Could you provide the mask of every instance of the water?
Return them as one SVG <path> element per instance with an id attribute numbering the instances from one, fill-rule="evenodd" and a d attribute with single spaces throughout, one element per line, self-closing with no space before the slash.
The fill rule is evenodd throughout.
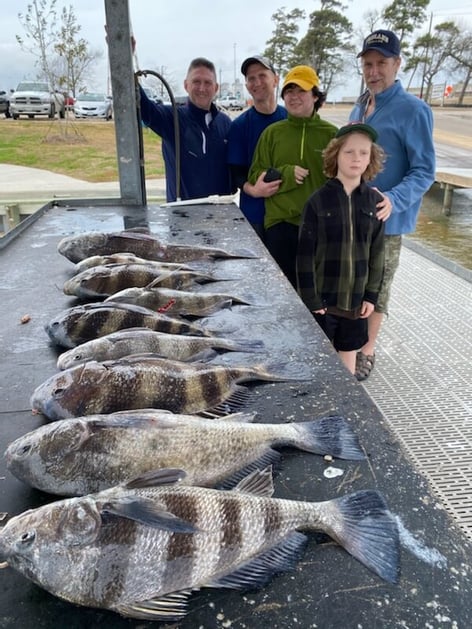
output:
<path id="1" fill-rule="evenodd" d="M 472 190 L 459 189 L 454 191 L 451 213 L 448 217 L 442 211 L 443 192 L 436 183 L 425 197 L 421 208 L 415 233 L 408 236 L 410 239 L 419 242 L 435 252 L 472 271 Z"/>

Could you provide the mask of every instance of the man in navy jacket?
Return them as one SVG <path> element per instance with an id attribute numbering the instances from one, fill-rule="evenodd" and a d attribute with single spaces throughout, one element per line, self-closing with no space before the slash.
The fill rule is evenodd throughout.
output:
<path id="1" fill-rule="evenodd" d="M 180 199 L 184 200 L 231 193 L 230 175 L 227 160 L 227 137 L 231 121 L 229 117 L 218 109 L 213 102 L 218 90 L 218 86 L 214 64 L 205 58 L 196 58 L 190 64 L 183 86 L 188 94 L 187 104 L 178 107 L 180 134 Z M 162 138 L 162 149 L 166 173 L 166 194 L 168 202 L 177 200 L 175 138 L 172 106 L 157 104 L 148 98 L 141 87 L 140 92 L 141 117 L 144 123 Z"/>

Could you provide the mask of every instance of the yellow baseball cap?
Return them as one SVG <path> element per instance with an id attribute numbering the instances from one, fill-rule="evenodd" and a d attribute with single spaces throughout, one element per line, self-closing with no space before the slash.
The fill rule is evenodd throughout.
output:
<path id="1" fill-rule="evenodd" d="M 281 92 L 282 97 L 286 87 L 290 84 L 295 84 L 305 91 L 309 91 L 314 87 L 318 87 L 320 83 L 318 75 L 312 67 L 304 65 L 300 65 L 290 69 L 286 76 L 285 76 Z"/>

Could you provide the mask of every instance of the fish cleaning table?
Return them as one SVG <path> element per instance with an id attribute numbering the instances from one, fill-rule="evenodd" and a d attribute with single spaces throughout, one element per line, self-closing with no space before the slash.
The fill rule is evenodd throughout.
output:
<path id="1" fill-rule="evenodd" d="M 31 414 L 30 395 L 39 384 L 56 372 L 57 349 L 49 341 L 43 327 L 54 315 L 77 302 L 62 293 L 63 282 L 72 275 L 72 263 L 58 254 L 56 245 L 63 236 L 86 231 L 114 231 L 146 224 L 163 241 L 217 247 L 232 251 L 244 248 L 253 251 L 259 258 L 206 261 L 200 267 L 231 280 L 201 288 L 246 297 L 253 305 L 236 305 L 205 320 L 205 324 L 231 331 L 228 337 L 260 339 L 265 343 L 263 354 L 226 353 L 215 359 L 220 364 L 284 363 L 310 379 L 284 383 L 257 383 L 249 385 L 254 396 L 246 408 L 258 412 L 258 422 L 298 422 L 329 414 L 346 416 L 369 457 L 364 461 L 326 461 L 322 457 L 297 451 L 283 451 L 282 464 L 275 477 L 275 497 L 314 501 L 331 499 L 361 489 L 379 489 L 398 523 L 401 543 L 401 573 L 398 585 L 385 583 L 325 536 L 308 533 L 309 541 L 295 571 L 279 575 L 261 590 L 239 591 L 207 589 L 195 593 L 190 600 L 188 616 L 178 626 L 184 628 L 284 629 L 296 627 L 328 629 L 450 627 L 465 629 L 472 626 L 472 602 L 471 545 L 433 495 L 425 479 L 414 469 L 396 438 L 362 386 L 343 367 L 329 343 L 235 205 L 165 208 L 153 205 L 144 210 L 110 205 L 88 206 L 79 204 L 50 207 L 0 252 L 1 287 L 1 387 L 0 444 L 3 452 L 9 442 L 44 423 L 44 417 Z M 0 572 L 0 626 L 5 628 L 42 629 L 97 627 L 112 629 L 155 627 L 156 623 L 123 618 L 112 612 L 78 607 L 55 598 L 8 567 Z M 10 474 L 2 457 L 0 461 L 0 512 L 14 515 L 50 501 L 52 497 L 24 485 Z"/>

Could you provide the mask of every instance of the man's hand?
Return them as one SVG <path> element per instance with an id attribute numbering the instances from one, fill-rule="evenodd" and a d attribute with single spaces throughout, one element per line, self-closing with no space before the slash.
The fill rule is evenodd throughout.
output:
<path id="1" fill-rule="evenodd" d="M 258 198 L 267 198 L 272 196 L 277 193 L 279 188 L 281 184 L 281 180 L 277 180 L 269 182 L 264 182 L 266 171 L 264 171 L 258 178 L 255 184 L 253 185 L 248 182 L 245 182 L 243 189 L 245 193 L 253 197 Z"/>
<path id="2" fill-rule="evenodd" d="M 376 215 L 379 220 L 386 221 L 389 217 L 392 212 L 393 207 L 391 201 L 388 196 L 380 191 L 376 187 L 372 188 L 381 194 L 383 198 L 380 202 L 376 204 L 377 211 Z"/>

